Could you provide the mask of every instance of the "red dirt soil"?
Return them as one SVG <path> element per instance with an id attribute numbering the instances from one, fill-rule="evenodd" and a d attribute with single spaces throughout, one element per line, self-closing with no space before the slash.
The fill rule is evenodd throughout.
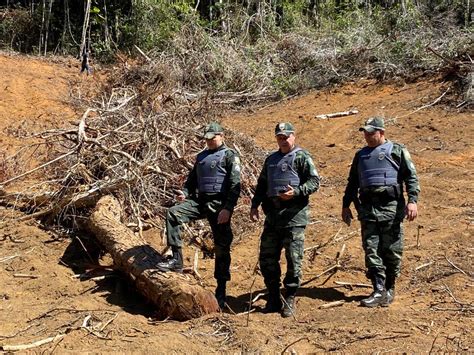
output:
<path id="1" fill-rule="evenodd" d="M 302 353 L 326 351 L 364 352 L 474 352 L 474 267 L 473 222 L 474 126 L 472 113 L 429 104 L 447 90 L 449 83 L 442 83 L 434 78 L 412 84 L 382 85 L 369 81 L 348 84 L 340 88 L 310 93 L 256 111 L 233 114 L 222 120 L 225 127 L 246 133 L 267 150 L 275 149 L 273 127 L 280 121 L 293 121 L 297 131 L 297 142 L 311 152 L 323 179 L 321 190 L 311 198 L 311 222 L 306 231 L 306 248 L 330 241 L 317 255 L 305 254 L 304 280 L 309 280 L 335 264 L 336 254 L 345 243 L 346 249 L 340 270 L 329 279 L 324 275 L 302 287 L 298 292 L 296 318 L 283 319 L 277 314 L 264 315 L 258 311 L 248 314 L 219 313 L 182 323 L 170 321 L 154 322 L 154 311 L 124 278 L 117 277 L 94 281 L 75 278 L 74 256 L 88 259 L 76 239 L 41 229 L 35 221 L 18 222 L 21 212 L 0 205 L 0 345 L 28 344 L 64 333 L 63 338 L 33 349 L 39 352 L 109 352 L 116 351 L 205 353 L 220 351 L 245 352 L 293 352 Z M 387 117 L 387 138 L 407 145 L 418 170 L 422 190 L 419 203 L 419 219 L 405 225 L 405 250 L 402 273 L 397 285 L 397 301 L 389 308 L 368 309 L 360 307 L 358 301 L 371 290 L 363 287 L 343 287 L 335 282 L 367 283 L 358 222 L 347 228 L 340 220 L 341 200 L 351 160 L 355 151 L 365 143 L 358 128 L 363 119 L 375 113 Z M 78 121 L 81 114 L 71 103 L 70 91 L 77 93 L 99 85 L 98 73 L 88 77 L 79 75 L 79 62 L 63 59 L 52 61 L 0 53 L 0 168 L 14 171 L 11 162 L 1 164 L 1 160 L 25 144 L 24 134 L 67 125 L 69 121 Z M 252 297 L 264 291 L 262 277 L 253 273 L 258 258 L 258 231 L 232 248 L 232 280 L 229 284 L 229 305 L 235 313 L 243 312 L 251 290 Z M 205 288 L 214 289 L 213 260 L 200 259 L 200 271 Z M 345 111 L 352 108 L 360 110 L 358 115 L 323 120 L 314 118 L 319 114 Z M 145 235 L 151 244 L 160 247 L 160 232 L 151 230 Z M 325 309 L 320 307 L 332 301 L 345 301 L 341 306 Z M 192 262 L 193 249 L 186 248 L 187 264 Z M 110 258 L 106 255 L 101 258 L 101 265 L 110 266 Z M 260 298 L 255 304 L 257 310 L 265 304 Z M 87 320 L 88 329 L 80 327 Z"/>

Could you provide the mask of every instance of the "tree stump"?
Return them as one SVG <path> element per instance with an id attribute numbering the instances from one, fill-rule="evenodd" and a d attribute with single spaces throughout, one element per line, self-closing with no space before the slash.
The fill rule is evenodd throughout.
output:
<path id="1" fill-rule="evenodd" d="M 183 321 L 202 316 L 220 310 L 213 294 L 199 285 L 196 280 L 188 275 L 171 272 L 163 273 L 156 269 L 155 265 L 162 260 L 162 256 L 150 246 L 143 241 L 124 225 L 120 221 L 121 208 L 117 199 L 109 195 L 100 199 L 90 218 L 90 228 L 106 251 L 110 253 L 116 266 L 134 281 L 139 291 L 156 306 L 160 317 Z"/>

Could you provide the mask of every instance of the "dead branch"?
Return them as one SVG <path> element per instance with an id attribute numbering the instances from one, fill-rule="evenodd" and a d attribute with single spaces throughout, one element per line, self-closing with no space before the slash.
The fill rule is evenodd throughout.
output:
<path id="1" fill-rule="evenodd" d="M 289 344 L 282 350 L 281 354 L 284 354 L 289 347 L 303 340 L 305 340 L 309 341 L 309 338 L 307 337 L 302 337 L 294 341 Z"/>
<path id="2" fill-rule="evenodd" d="M 357 110 L 350 110 L 348 111 L 338 112 L 326 114 L 322 114 L 315 116 L 315 118 L 322 119 L 328 119 L 332 118 L 341 117 L 358 114 L 360 112 Z"/>
<path id="3" fill-rule="evenodd" d="M 0 338 L 13 338 L 17 336 L 19 334 L 29 329 L 35 325 L 28 325 L 28 326 L 15 332 L 15 333 L 8 335 L 1 335 L 0 333 Z"/>
<path id="4" fill-rule="evenodd" d="M 338 300 L 340 301 L 336 301 L 324 304 L 319 307 L 321 309 L 326 309 L 340 306 L 344 304 L 346 302 L 342 300 Z"/>
<path id="5" fill-rule="evenodd" d="M 266 295 L 268 293 L 258 293 L 251 301 L 252 305 L 254 303 L 262 297 Z"/>
<path id="6" fill-rule="evenodd" d="M 137 49 L 137 50 L 148 62 L 152 62 L 152 61 L 140 48 L 136 45 L 134 45 L 135 49 Z"/>
<path id="7" fill-rule="evenodd" d="M 118 313 L 117 312 L 114 316 L 104 323 L 104 325 L 98 330 L 101 332 L 103 332 L 106 327 L 111 323 L 118 317 Z"/>
<path id="8" fill-rule="evenodd" d="M 1 346 L 2 350 L 5 351 L 13 351 L 26 350 L 41 346 L 52 342 L 57 342 L 59 341 L 67 335 L 65 334 L 59 334 L 55 336 L 37 341 L 29 344 L 15 345 L 5 345 Z"/>
<path id="9" fill-rule="evenodd" d="M 41 276 L 35 275 L 25 274 L 17 273 L 12 275 L 14 276 L 12 277 L 19 278 L 23 278 L 36 279 L 40 277 Z"/>
<path id="10" fill-rule="evenodd" d="M 444 93 L 429 104 L 424 105 L 413 111 L 409 113 L 399 116 L 394 117 L 394 119 L 396 119 L 406 117 L 411 115 L 417 112 L 435 105 L 439 102 L 440 102 L 443 97 L 447 94 L 450 89 L 449 87 Z"/>
<path id="11" fill-rule="evenodd" d="M 334 236 L 327 240 L 327 241 L 320 245 L 319 249 L 322 249 L 323 248 L 335 240 L 341 231 L 343 227 L 341 226 Z"/>
<path id="12" fill-rule="evenodd" d="M 253 301 L 252 303 L 252 299 L 253 287 L 256 280 L 256 275 L 255 275 L 253 280 L 250 286 L 249 293 L 249 303 L 247 313 L 246 324 L 247 328 L 249 324 L 249 319 L 252 307 Z"/>
<path id="13" fill-rule="evenodd" d="M 444 61 L 452 65 L 457 65 L 461 66 L 464 65 L 471 66 L 472 64 L 472 58 L 470 62 L 455 61 L 442 55 L 433 49 L 433 48 L 429 46 L 425 48 L 436 56 L 443 60 Z"/>
<path id="14" fill-rule="evenodd" d="M 19 257 L 20 255 L 15 254 L 15 255 L 3 257 L 4 258 L 0 258 L 0 263 L 6 262 L 15 258 Z"/>
<path id="15" fill-rule="evenodd" d="M 293 310 L 293 308 L 289 307 L 289 306 L 286 300 L 283 296 L 283 295 L 280 294 L 280 298 L 283 304 L 283 305 L 288 306 L 288 308 L 290 311 L 292 316 L 295 321 L 298 321 L 296 315 Z"/>
<path id="16" fill-rule="evenodd" d="M 362 283 L 355 283 L 339 281 L 335 281 L 334 283 L 338 285 L 344 286 L 357 287 L 365 287 L 372 288 L 373 286 L 368 284 Z"/>
<path id="17" fill-rule="evenodd" d="M 12 182 L 30 174 L 34 172 L 44 168 L 57 162 L 75 153 L 82 146 L 83 140 L 85 137 L 85 120 L 89 113 L 95 110 L 88 108 L 85 112 L 81 118 L 77 133 L 78 137 L 77 144 L 73 149 L 66 153 L 33 169 L 0 183 L 0 187 L 4 186 Z"/>
<path id="18" fill-rule="evenodd" d="M 417 271 L 429 266 L 433 264 L 434 262 L 435 261 L 430 261 L 430 262 L 423 264 L 415 268 L 415 271 Z"/>
<path id="19" fill-rule="evenodd" d="M 0 187 L 6 186 L 8 184 L 12 182 L 22 178 L 32 173 L 44 168 L 61 160 L 75 153 L 75 151 L 69 151 L 69 152 L 62 155 L 37 167 L 32 169 L 17 176 L 11 178 L 0 183 Z"/>
<path id="20" fill-rule="evenodd" d="M 336 265 L 333 265 L 325 270 L 319 274 L 308 280 L 300 284 L 302 285 L 300 286 L 304 286 L 315 280 L 324 275 L 338 268 L 340 266 Z"/>
<path id="21" fill-rule="evenodd" d="M 422 225 L 418 225 L 417 228 L 417 233 L 416 244 L 416 248 L 419 249 L 421 245 L 420 238 L 420 233 L 421 229 L 425 228 Z"/>
<path id="22" fill-rule="evenodd" d="M 199 251 L 196 247 L 194 251 L 193 269 L 194 274 L 200 279 L 202 279 L 202 278 L 199 273 L 198 270 L 199 252 Z"/>
<path id="23" fill-rule="evenodd" d="M 457 266 L 450 260 L 448 258 L 446 254 L 444 256 L 445 258 L 451 266 L 466 276 L 472 278 L 472 276 L 467 274 L 466 272 Z"/>
<path id="24" fill-rule="evenodd" d="M 23 221 L 36 218 L 41 218 L 45 216 L 54 216 L 67 207 L 82 208 L 95 206 L 95 205 L 100 197 L 105 194 L 111 193 L 121 188 L 135 179 L 129 179 L 125 178 L 114 181 L 105 181 L 102 186 L 93 186 L 87 191 L 80 193 L 73 193 L 70 195 L 63 198 L 59 201 L 51 208 L 43 211 L 39 211 L 35 213 L 19 218 L 18 221 Z"/>
<path id="25" fill-rule="evenodd" d="M 441 330 L 439 330 L 435 336 L 432 343 L 429 351 L 428 354 L 431 354 L 433 351 L 436 341 L 437 340 L 439 335 L 440 335 Z"/>
<path id="26" fill-rule="evenodd" d="M 304 247 L 304 252 L 311 251 L 315 249 L 321 248 L 320 247 L 320 245 L 318 244 L 316 245 L 311 247 L 305 248 Z"/>
<path id="27" fill-rule="evenodd" d="M 337 252 L 336 259 L 336 264 L 330 267 L 319 274 L 308 280 L 300 284 L 303 286 L 311 282 L 328 273 L 331 272 L 335 273 L 341 266 L 340 262 L 344 254 L 346 246 L 346 244 L 343 244 L 343 245 L 338 253 Z M 329 279 L 329 278 L 325 280 L 326 283 Z"/>

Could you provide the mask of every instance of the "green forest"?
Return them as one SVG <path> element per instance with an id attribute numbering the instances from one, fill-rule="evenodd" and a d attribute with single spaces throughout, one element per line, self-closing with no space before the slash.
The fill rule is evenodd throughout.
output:
<path id="1" fill-rule="evenodd" d="M 103 63 L 115 61 L 117 54 L 129 56 L 143 56 L 154 63 L 172 67 L 182 85 L 192 89 L 219 91 L 256 92 L 263 89 L 276 96 L 291 94 L 307 88 L 317 88 L 364 76 L 380 79 L 410 76 L 417 73 L 437 70 L 453 61 L 469 62 L 473 51 L 473 10 L 470 0 L 446 0 L 426 1 L 404 0 L 258 0 L 86 0 L 82 1 L 60 0 L 4 0 L 0 10 L 0 47 L 15 51 L 40 55 L 72 55 L 78 57 L 86 50 L 93 61 Z"/>

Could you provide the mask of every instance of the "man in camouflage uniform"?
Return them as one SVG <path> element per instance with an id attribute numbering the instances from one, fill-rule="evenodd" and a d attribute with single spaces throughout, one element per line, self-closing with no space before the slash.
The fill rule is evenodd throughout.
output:
<path id="1" fill-rule="evenodd" d="M 268 300 L 263 311 L 267 313 L 282 311 L 282 317 L 289 317 L 295 313 L 295 297 L 297 289 L 301 283 L 303 254 L 304 250 L 304 231 L 308 221 L 309 203 L 309 195 L 318 190 L 320 178 L 310 155 L 307 151 L 295 145 L 295 132 L 292 123 L 279 123 L 274 130 L 279 150 L 269 155 L 266 159 L 259 177 L 255 193 L 251 205 L 250 217 L 254 222 L 259 219 L 258 208 L 261 204 L 265 217 L 264 228 L 261 238 L 259 261 L 265 284 L 268 290 Z M 283 311 L 280 295 L 280 279 L 281 275 L 280 260 L 280 254 L 284 247 L 287 264 L 287 271 L 283 282 L 286 289 Z"/>
<path id="2" fill-rule="evenodd" d="M 403 145 L 392 142 L 385 138 L 384 120 L 379 117 L 374 117 L 367 120 L 365 125 L 358 130 L 363 131 L 367 146 L 357 152 L 353 160 L 343 200 L 342 213 L 342 219 L 349 225 L 353 216 L 349 206 L 353 202 L 358 213 L 358 218 L 361 223 L 361 231 L 368 277 L 371 279 L 374 289 L 371 295 L 361 301 L 361 305 L 368 307 L 388 306 L 393 302 L 395 294 L 395 279 L 399 276 L 403 249 L 403 234 L 402 223 L 405 216 L 409 221 L 413 221 L 417 216 L 417 201 L 420 190 L 416 170 L 408 151 Z M 404 183 L 408 199 L 406 205 L 403 191 Z"/>
<path id="3" fill-rule="evenodd" d="M 230 280 L 230 248 L 233 237 L 231 226 L 231 216 L 240 194 L 240 160 L 238 154 L 224 144 L 223 128 L 218 123 L 211 123 L 205 128 L 204 137 L 208 148 L 200 152 L 183 188 L 177 197 L 181 203 L 169 209 L 166 218 L 167 241 L 172 250 L 172 259 L 159 263 L 157 267 L 162 271 L 176 271 L 181 272 L 183 267 L 182 242 L 180 235 L 182 224 L 199 219 L 207 218 L 212 230 L 214 240 L 215 260 L 215 269 L 214 276 L 217 280 L 216 297 L 221 308 L 225 307 L 226 291 L 226 282 Z"/>

